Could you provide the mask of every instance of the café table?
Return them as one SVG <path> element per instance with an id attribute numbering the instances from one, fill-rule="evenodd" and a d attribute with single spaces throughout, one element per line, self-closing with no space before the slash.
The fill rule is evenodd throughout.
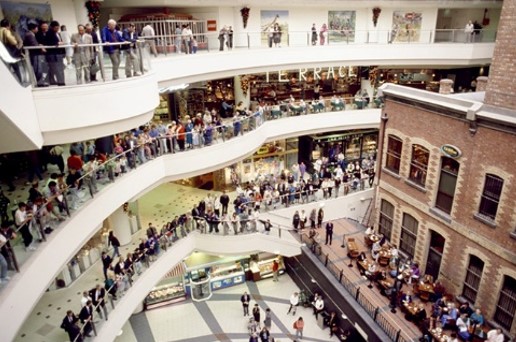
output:
<path id="1" fill-rule="evenodd" d="M 381 238 L 381 236 L 376 234 L 368 234 L 364 235 L 364 241 L 367 246 L 370 247 L 376 242 L 380 240 Z"/>
<path id="2" fill-rule="evenodd" d="M 359 109 L 363 109 L 365 106 L 366 102 L 365 100 L 361 100 L 355 99 L 354 102 L 358 110 Z"/>
<path id="3" fill-rule="evenodd" d="M 392 256 L 390 249 L 382 248 L 378 253 L 379 257 L 378 258 L 378 262 L 380 266 L 387 266 L 389 263 Z"/>
<path id="4" fill-rule="evenodd" d="M 443 332 L 441 328 L 430 329 L 430 333 L 435 342 L 445 342 L 452 341 L 451 337 L 444 332 Z"/>
<path id="5" fill-rule="evenodd" d="M 384 280 L 379 280 L 378 283 L 380 289 L 380 293 L 383 295 L 387 295 L 386 291 L 390 289 L 394 286 L 394 279 L 382 279 Z"/>
<path id="6" fill-rule="evenodd" d="M 366 273 L 371 265 L 376 264 L 376 262 L 371 260 L 366 259 L 366 260 L 361 261 L 357 261 L 357 265 L 361 273 L 364 274 Z M 373 277 L 373 280 L 379 272 L 378 268 L 374 273 L 374 274 L 370 275 Z"/>
<path id="7" fill-rule="evenodd" d="M 431 295 L 434 294 L 433 285 L 434 284 L 422 283 L 418 283 L 417 286 L 417 290 L 419 294 L 418 294 L 421 300 L 427 301 L 429 300 Z"/>

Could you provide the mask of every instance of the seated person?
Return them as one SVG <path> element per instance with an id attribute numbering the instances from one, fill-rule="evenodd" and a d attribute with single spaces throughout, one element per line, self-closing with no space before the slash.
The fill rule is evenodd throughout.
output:
<path id="1" fill-rule="evenodd" d="M 365 261 L 367 258 L 365 254 L 365 252 L 361 252 L 358 257 L 357 260 L 360 261 Z"/>
<path id="2" fill-rule="evenodd" d="M 365 232 L 366 235 L 372 235 L 374 233 L 374 229 L 373 226 L 371 226 L 367 228 Z"/>
<path id="3" fill-rule="evenodd" d="M 307 112 L 307 106 L 303 99 L 301 99 L 299 103 L 299 106 L 304 114 L 308 113 Z"/>
<path id="4" fill-rule="evenodd" d="M 456 325 L 458 329 L 458 334 L 463 340 L 468 341 L 470 337 L 470 333 L 468 331 L 469 324 L 469 320 L 465 314 L 463 314 L 456 320 Z"/>
<path id="5" fill-rule="evenodd" d="M 434 293 L 430 295 L 430 300 L 435 302 L 443 298 L 443 296 L 446 290 L 442 284 L 438 279 L 434 284 Z"/>
<path id="6" fill-rule="evenodd" d="M 426 274 L 423 278 L 423 283 L 426 284 L 432 284 L 433 282 L 433 277 L 430 275 Z"/>
<path id="7" fill-rule="evenodd" d="M 444 327 L 451 324 L 456 322 L 451 322 L 456 320 L 458 316 L 458 311 L 454 303 L 450 303 L 448 307 L 448 312 L 441 315 L 441 325 Z"/>
<path id="8" fill-rule="evenodd" d="M 376 261 L 378 260 L 379 254 L 380 249 L 381 251 L 381 246 L 378 240 L 377 242 L 373 243 L 371 252 L 372 258 Z"/>
<path id="9" fill-rule="evenodd" d="M 377 263 L 371 263 L 365 273 L 366 276 L 371 280 L 375 280 L 377 267 L 376 264 Z"/>
<path id="10" fill-rule="evenodd" d="M 335 333 L 338 331 L 339 323 L 339 319 L 335 312 L 333 311 L 332 311 L 329 317 L 326 319 L 325 320 L 326 325 L 329 327 L 330 331 L 330 337 L 332 337 L 334 333 Z"/>
<path id="11" fill-rule="evenodd" d="M 425 305 L 422 303 L 420 303 L 418 307 L 418 310 L 413 319 L 415 324 L 419 326 L 427 319 L 427 314 L 425 309 Z"/>
<path id="12" fill-rule="evenodd" d="M 459 306 L 459 313 L 461 314 L 465 314 L 469 317 L 474 312 L 472 308 L 470 306 L 469 302 L 465 302 Z"/>
<path id="13" fill-rule="evenodd" d="M 480 309 L 477 308 L 474 313 L 473 312 L 470 316 L 470 321 L 471 325 L 482 326 L 484 323 L 484 317 Z"/>
<path id="14" fill-rule="evenodd" d="M 412 303 L 412 296 L 410 291 L 406 292 L 408 293 L 403 293 L 400 299 L 403 305 L 404 304 Z"/>
<path id="15" fill-rule="evenodd" d="M 412 280 L 418 281 L 420 277 L 420 272 L 418 263 L 414 263 L 411 267 L 411 274 L 408 281 L 408 285 L 412 283 Z"/>
<path id="16" fill-rule="evenodd" d="M 502 329 L 496 328 L 498 329 L 493 329 L 488 332 L 487 335 L 487 342 L 503 342 L 504 340 L 504 336 L 501 330 Z"/>

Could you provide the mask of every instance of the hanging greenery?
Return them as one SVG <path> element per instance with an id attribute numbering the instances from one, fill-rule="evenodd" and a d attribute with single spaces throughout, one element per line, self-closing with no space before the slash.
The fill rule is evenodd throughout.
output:
<path id="1" fill-rule="evenodd" d="M 90 21 L 95 29 L 98 27 L 100 15 L 100 7 L 101 5 L 99 1 L 87 1 L 86 3 L 85 1 L 85 6 L 87 9 L 88 13 L 88 17 Z"/>
<path id="2" fill-rule="evenodd" d="M 381 12 L 381 8 L 377 7 L 374 7 L 372 10 L 373 16 L 372 20 L 373 20 L 374 27 L 378 26 L 377 25 L 378 20 Z"/>
<path id="3" fill-rule="evenodd" d="M 249 18 L 250 8 L 246 6 L 240 10 L 242 16 L 243 22 L 243 24 L 244 30 L 247 26 L 248 20 Z"/>

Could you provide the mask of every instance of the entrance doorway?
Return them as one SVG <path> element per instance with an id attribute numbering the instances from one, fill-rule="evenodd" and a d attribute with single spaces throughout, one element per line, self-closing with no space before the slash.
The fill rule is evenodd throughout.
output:
<path id="1" fill-rule="evenodd" d="M 426 274 L 431 275 L 435 281 L 438 277 L 445 243 L 445 238 L 437 232 L 430 230 L 430 243 L 427 260 L 426 269 Z"/>

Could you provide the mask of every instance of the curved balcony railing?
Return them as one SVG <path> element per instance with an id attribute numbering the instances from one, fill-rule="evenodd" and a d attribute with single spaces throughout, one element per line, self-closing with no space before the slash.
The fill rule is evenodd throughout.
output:
<path id="1" fill-rule="evenodd" d="M 56 46 L 24 46 L 24 62 L 22 66 L 27 75 L 24 79 L 28 78 L 29 82 L 35 87 L 45 87 L 53 85 L 63 86 L 87 83 L 98 81 L 106 82 L 118 79 L 123 74 L 126 78 L 143 75 L 151 70 L 151 65 L 148 50 L 143 41 L 132 42 L 88 44 L 64 44 Z M 64 65 L 65 54 L 68 49 L 73 51 L 72 63 Z M 111 57 L 116 54 L 116 58 Z"/>
<path id="2" fill-rule="evenodd" d="M 369 105 L 368 100 L 360 97 L 342 99 L 308 102 L 304 105 L 292 102 L 276 106 L 264 113 L 256 112 L 249 116 L 239 116 L 198 132 L 184 133 L 183 138 L 176 135 L 164 135 L 150 140 L 140 145 L 134 139 L 129 149 L 113 156 L 102 162 L 95 162 L 91 165 L 91 170 L 85 173 L 72 185 L 65 185 L 62 178 L 54 180 L 58 185 L 54 193 L 43 200 L 33 204 L 32 208 L 27 208 L 28 216 L 25 222 L 12 231 L 11 239 L 7 245 L 9 269 L 19 272 L 23 263 L 27 261 L 31 254 L 24 236 L 32 235 L 33 240 L 43 243 L 47 240 L 47 236 L 55 229 L 68 217 L 91 199 L 106 186 L 116 181 L 117 177 L 136 169 L 148 160 L 149 150 L 154 157 L 166 154 L 186 153 L 190 150 L 201 148 L 224 142 L 254 130 L 266 121 L 307 114 L 312 115 L 323 112 L 327 110 L 362 109 L 370 105 L 374 107 L 383 105 L 381 99 L 376 99 Z M 190 138 L 194 143 L 194 135 L 197 135 L 198 145 L 193 145 L 189 148 L 181 149 L 182 144 L 189 145 Z M 123 173 L 115 176 L 117 168 L 123 169 Z M 13 207 L 13 212 L 19 208 Z M 84 189 L 83 193 L 78 187 Z"/>
<path id="3" fill-rule="evenodd" d="M 278 43 L 274 43 L 274 33 L 258 31 L 234 32 L 232 38 L 211 32 L 192 34 L 189 38 L 181 35 L 157 35 L 152 38 L 142 37 L 154 55 L 162 54 L 195 53 L 201 51 L 208 51 L 226 50 L 234 48 L 241 48 L 292 47 L 327 45 L 372 44 L 382 43 L 397 44 L 471 43 L 495 43 L 497 31 L 488 29 L 477 30 L 472 34 L 465 33 L 463 29 L 436 29 L 432 30 L 400 29 L 393 29 L 389 30 L 328 30 L 323 34 L 324 39 L 320 38 L 322 33 L 318 30 L 314 41 L 311 31 L 291 31 L 279 33 Z"/>

